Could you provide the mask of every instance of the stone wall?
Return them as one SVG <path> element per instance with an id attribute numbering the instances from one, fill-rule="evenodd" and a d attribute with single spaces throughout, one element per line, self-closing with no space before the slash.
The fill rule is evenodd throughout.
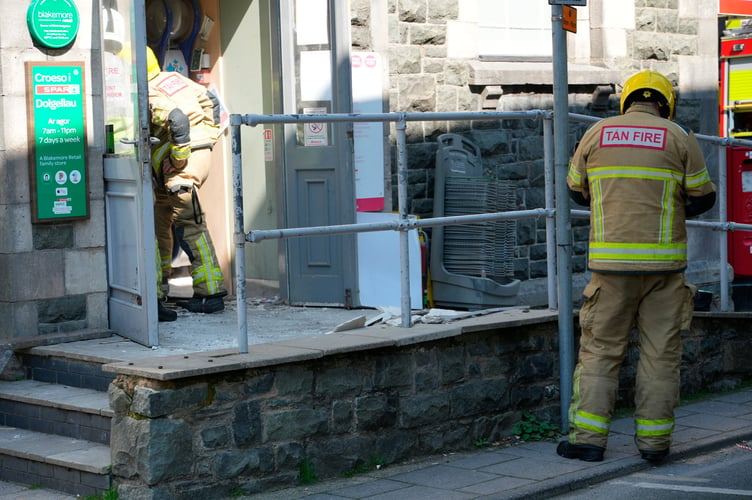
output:
<path id="1" fill-rule="evenodd" d="M 0 318 L 0 339 L 94 328 L 107 327 L 107 288 L 102 170 L 102 150 L 104 142 L 103 131 L 94 125 L 101 118 L 95 110 L 101 108 L 101 78 L 98 50 L 92 47 L 99 44 L 99 19 L 96 3 L 78 3 L 81 29 L 73 45 L 66 49 L 52 50 L 34 46 L 25 22 L 28 4 L 5 0 L 0 2 L 2 12 L 0 45 L 1 75 L 0 111 L 4 117 L 0 126 L 0 223 L 4 234 L 0 241 Z M 31 224 L 30 152 L 27 135 L 26 90 L 24 65 L 27 62 L 84 61 L 87 111 L 87 162 L 90 209 L 90 219 L 72 222 Z"/>
<path id="2" fill-rule="evenodd" d="M 226 498 L 235 493 L 256 493 L 296 485 L 303 466 L 321 478 L 334 477 L 378 461 L 386 466 L 418 456 L 472 448 L 477 440 L 495 441 L 512 435 L 512 426 L 521 420 L 522 412 L 531 412 L 544 422 L 559 423 L 558 328 L 554 317 L 537 322 L 489 329 L 478 326 L 447 338 L 423 341 L 399 347 L 368 349 L 311 360 L 167 381 L 120 374 L 109 388 L 110 402 L 115 414 L 112 424 L 112 470 L 121 498 L 152 499 Z M 721 317 L 696 317 L 691 331 L 683 336 L 682 396 L 737 387 L 752 376 L 749 322 L 746 317 L 732 315 Z M 637 348 L 633 341 L 622 371 L 618 407 L 631 407 Z"/>
<path id="3" fill-rule="evenodd" d="M 547 419 L 554 419 L 558 409 L 556 386 L 555 337 L 550 324 L 518 331 L 484 332 L 461 338 L 420 344 L 407 348 L 384 349 L 330 357 L 317 361 L 252 370 L 203 379 L 188 379 L 171 385 L 119 377 L 110 388 L 111 404 L 116 414 L 112 426 L 113 472 L 126 498 L 138 498 L 146 485 L 151 489 L 148 498 L 219 498 L 236 488 L 251 493 L 296 484 L 301 465 L 308 462 L 320 477 L 333 477 L 377 459 L 388 465 L 410 457 L 469 447 L 480 437 L 491 441 L 507 434 L 525 409 L 534 409 Z"/>

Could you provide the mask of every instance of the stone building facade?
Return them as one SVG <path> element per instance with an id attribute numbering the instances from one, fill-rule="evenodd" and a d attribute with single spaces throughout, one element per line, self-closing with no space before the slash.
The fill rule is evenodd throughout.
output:
<path id="1" fill-rule="evenodd" d="M 0 128 L 0 224 L 6 237 L 0 241 L 0 339 L 108 326 L 108 281 L 102 156 L 104 151 L 103 94 L 99 3 L 78 3 L 82 28 L 73 45 L 65 49 L 43 49 L 34 45 L 24 22 L 28 5 L 0 0 L 4 15 L 0 25 L 0 59 L 2 66 L 0 105 L 3 119 Z M 408 112 L 551 109 L 552 103 L 551 61 L 489 60 L 480 56 L 475 41 L 483 19 L 482 0 L 354 0 L 350 1 L 352 50 L 375 51 L 385 56 L 384 110 Z M 666 73 L 679 89 L 678 120 L 705 134 L 717 134 L 717 2 L 713 0 L 628 0 L 617 2 L 591 0 L 586 8 L 578 8 L 578 33 L 568 35 L 570 99 L 570 111 L 601 116 L 616 113 L 620 84 L 633 70 L 652 68 Z M 30 186 L 24 61 L 83 61 L 86 69 L 87 159 L 90 215 L 89 219 L 54 225 L 32 224 L 30 217 Z M 424 217 L 432 214 L 437 136 L 448 131 L 462 134 L 481 147 L 485 169 L 493 177 L 512 181 L 517 189 L 517 207 L 525 210 L 543 205 L 542 123 L 529 120 L 499 123 L 425 122 L 408 124 L 409 212 Z M 522 302 L 538 305 L 546 301 L 527 289 L 546 274 L 543 219 L 517 222 L 514 276 L 524 281 Z M 583 272 L 586 226 L 575 225 L 575 272 Z M 386 171 L 387 198 L 395 186 L 394 171 Z M 570 128 L 571 145 L 581 133 L 583 124 Z M 386 168 L 396 168 L 394 146 Z M 695 252 L 705 259 L 712 248 Z"/>
<path id="2" fill-rule="evenodd" d="M 103 129 L 95 126 L 101 104 L 102 85 L 100 80 L 98 11 L 95 3 L 78 3 L 81 25 L 91 29 L 81 29 L 73 46 L 66 49 L 45 49 L 32 46 L 25 20 L 28 4 L 4 0 L 0 4 L 4 18 L 0 25 L 1 94 L 0 99 L 0 223 L 4 234 L 0 241 L 0 334 L 0 338 L 6 338 L 63 332 L 85 328 L 104 328 L 108 326 L 107 303 L 107 285 L 102 167 Z M 87 152 L 89 219 L 57 224 L 31 224 L 31 186 L 26 103 L 27 99 L 24 66 L 25 61 L 83 61 L 85 66 L 86 136 L 90 145 Z"/>
<path id="3" fill-rule="evenodd" d="M 483 13 L 473 7 L 480 2 L 457 0 L 394 0 L 384 1 L 356 0 L 352 2 L 352 50 L 381 50 L 388 53 L 388 92 L 389 112 L 515 111 L 553 108 L 553 77 L 550 61 L 488 60 L 478 55 L 477 41 L 479 28 L 483 23 Z M 718 3 L 710 0 L 628 0 L 620 3 L 591 0 L 585 8 L 579 6 L 577 34 L 568 33 L 570 112 L 601 117 L 618 113 L 621 84 L 628 76 L 644 68 L 663 72 L 674 84 L 678 94 L 676 120 L 703 134 L 718 135 Z M 445 132 L 460 133 L 480 147 L 486 172 L 493 177 L 515 183 L 519 210 L 544 207 L 544 192 L 542 122 L 531 121 L 408 123 L 409 211 L 424 218 L 432 215 L 435 166 L 436 137 Z M 520 294 L 522 302 L 541 305 L 546 300 L 536 283 L 546 276 L 545 219 L 517 221 L 514 277 L 523 281 Z M 581 275 L 585 270 L 588 227 L 586 221 L 574 219 L 574 272 Z M 695 260 L 717 261 L 717 246 L 696 241 Z M 572 148 L 587 126 L 572 121 L 568 136 Z M 396 151 L 392 148 L 392 175 L 386 182 L 392 185 L 393 208 L 396 209 Z M 711 147 L 706 154 L 712 176 L 718 170 Z M 714 277 L 700 271 L 694 282 L 712 281 Z M 388 30 L 380 27 L 385 17 Z M 705 217 L 716 217 L 717 209 Z"/>

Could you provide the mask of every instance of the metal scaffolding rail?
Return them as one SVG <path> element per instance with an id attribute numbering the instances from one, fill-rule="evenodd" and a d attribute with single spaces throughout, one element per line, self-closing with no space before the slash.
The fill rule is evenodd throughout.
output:
<path id="1" fill-rule="evenodd" d="M 561 149 L 561 143 L 554 147 L 554 117 L 551 111 L 534 110 L 526 112 L 389 113 L 381 114 L 261 115 L 230 115 L 234 201 L 234 235 L 238 305 L 247 302 L 244 247 L 246 243 L 274 239 L 392 230 L 400 232 L 401 319 L 402 327 L 409 328 L 411 324 L 409 253 L 408 231 L 417 228 L 546 217 L 546 254 L 557 257 L 547 259 L 547 287 L 549 309 L 559 310 L 559 322 L 562 423 L 562 429 L 566 428 L 568 403 L 571 390 L 571 371 L 574 357 L 572 315 L 573 311 L 571 263 L 562 260 L 571 260 L 570 245 L 557 245 L 557 238 L 569 239 L 570 217 L 590 217 L 588 210 L 569 210 L 566 187 L 561 179 L 566 179 L 566 172 L 555 172 L 554 149 Z M 331 123 L 334 122 L 394 122 L 396 126 L 398 196 L 399 218 L 394 222 L 365 223 L 312 227 L 245 231 L 243 209 L 241 127 L 266 124 Z M 545 203 L 545 208 L 529 210 L 415 219 L 408 217 L 406 125 L 408 121 L 421 121 L 516 120 L 543 120 Z M 727 231 L 752 231 L 752 224 L 741 224 L 727 221 L 726 150 L 730 145 L 752 148 L 752 141 L 702 135 L 698 134 L 696 139 L 716 146 L 718 151 L 718 187 L 719 221 L 687 221 L 688 226 L 720 231 L 720 307 L 723 312 L 729 309 L 728 284 L 729 286 Z M 238 306 L 238 353 L 248 353 L 247 309 Z M 595 117 L 568 113 L 569 121 L 592 123 L 600 119 Z M 558 159 L 558 169 L 566 168 L 566 163 Z"/>
<path id="2" fill-rule="evenodd" d="M 290 115 L 230 115 L 230 122 L 232 139 L 236 261 L 237 295 L 240 304 L 246 300 L 244 253 L 242 249 L 246 242 L 259 242 L 264 240 L 389 230 L 400 231 L 400 258 L 402 282 L 401 309 L 403 327 L 410 327 L 410 315 L 408 231 L 419 228 L 546 217 L 547 250 L 549 255 L 556 255 L 556 240 L 553 222 L 556 212 L 556 201 L 553 193 L 552 126 L 552 111 L 534 110 L 525 112 L 482 112 L 414 113 Z M 395 221 L 267 230 L 252 230 L 246 233 L 243 225 L 242 154 L 240 139 L 240 125 L 254 126 L 266 124 L 323 123 L 332 122 L 395 122 L 397 131 L 398 167 L 398 195 L 399 219 Z M 407 121 L 497 120 L 516 120 L 520 119 L 544 120 L 545 208 L 529 210 L 419 219 L 409 218 L 407 211 L 407 159 L 405 135 Z M 726 231 L 752 231 L 752 225 L 726 221 L 726 168 L 719 168 L 718 195 L 720 215 L 718 222 L 688 221 L 687 226 L 723 231 L 720 241 L 720 262 L 726 262 L 728 254 Z M 718 146 L 718 165 L 726 166 L 726 146 L 752 147 L 752 141 L 730 138 L 724 138 L 697 134 L 698 140 Z M 548 300 L 550 309 L 558 309 L 555 278 L 562 285 L 562 278 L 556 274 L 554 258 L 548 260 Z M 238 308 L 239 350 L 247 352 L 247 324 L 244 308 Z M 728 311 L 728 289 L 729 278 L 726 266 L 721 266 L 721 311 Z M 596 122 L 600 118 L 570 113 L 569 120 L 590 123 Z M 589 217 L 589 210 L 570 210 L 573 217 Z M 571 285 L 571 278 L 567 276 L 563 283 Z"/>

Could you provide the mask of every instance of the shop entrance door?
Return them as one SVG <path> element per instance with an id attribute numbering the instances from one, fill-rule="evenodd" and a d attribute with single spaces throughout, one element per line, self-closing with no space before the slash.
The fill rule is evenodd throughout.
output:
<path id="1" fill-rule="evenodd" d="M 335 0 L 283 0 L 279 6 L 279 30 L 281 42 L 283 113 L 291 114 L 352 113 L 349 41 L 349 20 L 348 3 Z M 309 123 L 286 125 L 284 131 L 284 179 L 286 227 L 307 227 L 355 223 L 355 207 L 352 130 L 351 123 Z M 296 305 L 359 306 L 357 290 L 357 258 L 356 235 L 345 235 L 296 238 L 286 240 L 286 281 L 289 303 Z"/>
<path id="2" fill-rule="evenodd" d="M 110 328 L 116 333 L 146 346 L 159 345 L 158 331 L 156 272 L 156 256 L 151 177 L 146 66 L 146 38 L 144 22 L 144 0 L 111 0 L 103 2 L 102 21 L 104 40 L 103 60 L 105 76 L 105 123 L 112 128 L 109 150 L 103 159 L 108 271 L 108 297 Z"/>

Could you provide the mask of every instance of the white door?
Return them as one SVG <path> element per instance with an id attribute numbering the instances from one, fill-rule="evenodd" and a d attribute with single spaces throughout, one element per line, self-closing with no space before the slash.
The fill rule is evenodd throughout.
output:
<path id="1" fill-rule="evenodd" d="M 104 40 L 103 60 L 105 77 L 105 123 L 112 128 L 111 150 L 104 157 L 105 202 L 108 265 L 109 305 L 110 328 L 118 334 L 147 346 L 158 346 L 158 337 L 156 257 L 150 158 L 144 0 L 105 0 L 103 4 L 102 21 Z"/>

